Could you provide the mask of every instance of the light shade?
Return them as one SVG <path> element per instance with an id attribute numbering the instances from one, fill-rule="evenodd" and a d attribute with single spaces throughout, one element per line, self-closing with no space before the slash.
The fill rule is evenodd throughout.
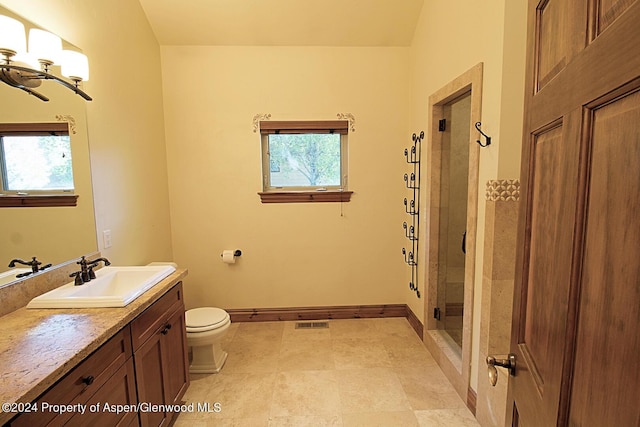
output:
<path id="1" fill-rule="evenodd" d="M 40 64 L 37 58 L 31 55 L 27 52 L 19 52 L 12 58 L 12 62 L 16 65 L 26 66 L 30 68 L 36 69 L 36 70 L 40 68 Z"/>
<path id="2" fill-rule="evenodd" d="M 85 81 L 89 79 L 89 71 L 87 56 L 79 52 L 68 50 L 63 50 L 61 56 L 61 71 L 62 75 L 73 80 L 81 80 Z"/>
<path id="3" fill-rule="evenodd" d="M 0 15 L 0 50 L 6 50 L 16 52 L 26 52 L 26 43 L 25 28 L 23 24 L 15 19 Z"/>
<path id="4" fill-rule="evenodd" d="M 52 63 L 60 63 L 60 54 L 62 50 L 62 42 L 60 37 L 49 32 L 39 29 L 31 29 L 29 32 L 29 37 L 28 50 L 30 55 L 40 60 Z"/>

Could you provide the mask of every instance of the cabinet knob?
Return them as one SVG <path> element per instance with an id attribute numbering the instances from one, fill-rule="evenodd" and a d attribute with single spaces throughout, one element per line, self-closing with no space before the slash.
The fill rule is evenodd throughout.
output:
<path id="1" fill-rule="evenodd" d="M 167 324 L 161 332 L 164 336 L 165 335 L 168 333 L 172 326 L 171 324 Z"/>
<path id="2" fill-rule="evenodd" d="M 94 376 L 90 375 L 82 378 L 82 382 L 86 384 L 87 385 L 91 385 L 94 381 L 95 380 Z"/>

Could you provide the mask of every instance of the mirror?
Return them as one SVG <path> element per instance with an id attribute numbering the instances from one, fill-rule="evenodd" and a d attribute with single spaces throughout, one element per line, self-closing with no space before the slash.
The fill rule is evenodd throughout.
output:
<path id="1" fill-rule="evenodd" d="M 84 254 L 97 251 L 97 243 L 90 164 L 88 136 L 85 100 L 55 82 L 45 80 L 38 90 L 51 99 L 44 102 L 22 91 L 0 82 L 0 123 L 40 123 L 69 122 L 75 193 L 79 196 L 75 207 L 0 207 L 0 274 L 9 270 L 8 264 L 15 257 L 28 261 L 34 256 L 44 264 L 56 265 Z M 20 20 L 24 23 L 27 30 L 38 26 L 0 6 L 0 14 Z M 1 281 L 0 287 L 14 281 L 10 278 Z M 55 74 L 60 75 L 59 70 L 54 65 Z M 65 46 L 72 46 L 64 41 Z"/>

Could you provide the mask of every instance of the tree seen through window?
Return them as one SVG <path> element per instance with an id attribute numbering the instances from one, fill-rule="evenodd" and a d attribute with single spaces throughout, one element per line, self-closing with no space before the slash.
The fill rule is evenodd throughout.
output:
<path id="1" fill-rule="evenodd" d="M 340 134 L 326 133 L 321 134 L 305 133 L 303 134 L 269 134 L 269 146 L 271 185 L 275 187 L 323 186 L 341 186 L 341 157 Z"/>

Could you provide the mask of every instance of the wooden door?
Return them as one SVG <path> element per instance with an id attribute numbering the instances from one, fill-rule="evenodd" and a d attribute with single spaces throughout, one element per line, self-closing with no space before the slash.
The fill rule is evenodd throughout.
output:
<path id="1" fill-rule="evenodd" d="M 510 381 L 508 416 L 514 425 L 534 427 L 549 426 L 640 426 L 640 195 L 640 0 L 530 0 L 529 4 L 526 90 L 521 182 L 523 195 L 518 230 L 518 248 L 511 348 L 516 357 L 516 374 Z"/>

